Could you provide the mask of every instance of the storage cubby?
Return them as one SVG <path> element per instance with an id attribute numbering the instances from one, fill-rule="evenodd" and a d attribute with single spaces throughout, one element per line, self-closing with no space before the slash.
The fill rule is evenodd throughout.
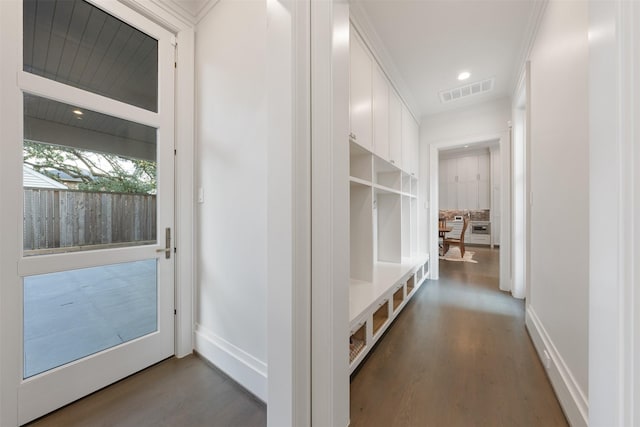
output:
<path id="1" fill-rule="evenodd" d="M 418 180 L 417 178 L 412 176 L 411 179 L 411 195 L 413 195 L 415 197 L 419 196 L 418 195 Z"/>
<path id="2" fill-rule="evenodd" d="M 411 294 L 413 291 L 415 287 L 415 277 L 416 276 L 412 275 L 408 278 L 406 285 L 406 292 L 407 296 Z"/>
<path id="3" fill-rule="evenodd" d="M 422 280 L 423 274 L 423 270 L 421 266 L 416 272 L 415 275 L 415 279 L 416 283 L 420 283 Z"/>
<path id="4" fill-rule="evenodd" d="M 410 231 L 410 235 L 415 238 L 410 238 L 410 252 L 411 256 L 415 256 L 418 252 L 418 242 L 416 236 L 418 236 L 418 202 L 416 198 L 410 198 L 409 202 L 410 216 L 410 225 L 409 227 Z"/>
<path id="5" fill-rule="evenodd" d="M 378 260 L 388 262 L 401 262 L 401 222 L 402 218 L 401 213 L 401 196 L 397 194 L 376 190 L 377 210 L 377 244 Z"/>
<path id="6" fill-rule="evenodd" d="M 401 216 L 402 214 L 401 225 L 401 257 L 406 258 L 411 257 L 411 198 L 403 195 L 402 197 Z"/>
<path id="7" fill-rule="evenodd" d="M 411 177 L 410 175 L 406 173 L 402 173 L 402 192 L 408 194 L 412 193 L 411 192 Z"/>
<path id="8" fill-rule="evenodd" d="M 373 314 L 373 335 L 376 335 L 379 331 L 389 319 L 389 309 L 388 302 L 386 299 L 380 306 Z"/>
<path id="9" fill-rule="evenodd" d="M 355 143 L 351 142 L 350 145 L 350 176 L 370 183 L 372 182 L 373 167 L 372 163 L 373 155 Z"/>
<path id="10" fill-rule="evenodd" d="M 423 272 L 423 277 L 426 277 L 429 273 L 429 262 L 427 261 L 423 264 L 422 268 Z"/>
<path id="11" fill-rule="evenodd" d="M 361 326 L 351 333 L 349 343 L 349 350 L 350 363 L 352 363 L 364 349 L 366 346 L 366 322 L 361 325 Z"/>
<path id="12" fill-rule="evenodd" d="M 379 158 L 374 156 L 374 167 L 375 183 L 388 189 L 400 192 L 402 188 L 402 173 L 398 168 Z"/>
<path id="13" fill-rule="evenodd" d="M 395 312 L 399 307 L 402 303 L 404 299 L 404 290 L 402 286 L 400 286 L 393 294 L 393 311 Z"/>
<path id="14" fill-rule="evenodd" d="M 372 187 L 351 181 L 350 189 L 350 277 L 358 280 L 371 281 L 373 276 L 373 216 L 372 212 L 373 208 L 373 192 Z"/>

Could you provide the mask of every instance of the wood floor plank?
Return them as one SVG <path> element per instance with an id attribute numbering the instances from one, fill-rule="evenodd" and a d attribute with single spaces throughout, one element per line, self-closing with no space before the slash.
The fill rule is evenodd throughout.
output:
<path id="1" fill-rule="evenodd" d="M 525 328 L 524 321 L 524 302 L 515 299 L 498 289 L 499 251 L 482 248 L 471 248 L 478 263 L 440 261 L 440 281 L 427 281 L 391 326 L 370 355 L 351 378 L 351 427 L 401 426 L 492 427 L 567 426 L 567 422 Z"/>
<path id="2" fill-rule="evenodd" d="M 189 356 L 182 359 L 171 358 L 63 408 L 30 424 L 35 427 L 197 427 L 228 427 L 232 426 L 245 427 L 266 427 L 266 406 L 216 369 L 210 366 L 197 356 Z"/>

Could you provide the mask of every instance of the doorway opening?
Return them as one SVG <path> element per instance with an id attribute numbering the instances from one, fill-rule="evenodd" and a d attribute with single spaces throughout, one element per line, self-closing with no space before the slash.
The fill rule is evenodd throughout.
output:
<path id="1" fill-rule="evenodd" d="M 477 250 L 486 248 L 498 251 L 500 246 L 501 208 L 501 172 L 500 139 L 466 144 L 462 146 L 442 148 L 438 153 L 438 210 L 439 264 L 454 262 L 479 263 L 474 256 Z"/>

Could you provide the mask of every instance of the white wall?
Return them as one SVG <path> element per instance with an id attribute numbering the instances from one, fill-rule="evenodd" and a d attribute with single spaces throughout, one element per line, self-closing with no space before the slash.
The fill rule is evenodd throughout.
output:
<path id="1" fill-rule="evenodd" d="M 637 225 L 640 214 L 640 114 L 640 76 L 637 71 L 640 67 L 640 3 L 623 0 L 608 1 L 590 0 L 589 5 L 589 75 L 590 115 L 589 119 L 590 177 L 590 236 L 589 399 L 589 425 L 593 427 L 623 427 L 640 425 L 640 318 L 640 264 L 639 255 L 640 229 Z"/>
<path id="2" fill-rule="evenodd" d="M 420 187 L 424 189 L 423 200 L 429 200 L 429 205 L 419 210 L 419 230 L 422 230 L 419 243 L 421 250 L 429 250 L 432 260 L 437 260 L 437 233 L 429 233 L 431 224 L 437 224 L 438 213 L 437 202 L 437 190 L 438 172 L 430 170 L 438 167 L 438 149 L 498 139 L 502 158 L 501 177 L 502 181 L 500 187 L 502 195 L 501 200 L 503 213 L 500 217 L 501 221 L 501 257 L 500 286 L 504 291 L 509 289 L 511 275 L 508 260 L 508 254 L 510 250 L 509 233 L 504 229 L 509 227 L 509 217 L 505 211 L 510 202 L 509 191 L 509 161 L 510 157 L 508 123 L 511 118 L 510 102 L 507 97 L 466 108 L 422 117 L 420 125 L 420 155 L 421 159 L 420 172 Z M 438 262 L 431 262 L 431 278 L 435 279 L 439 277 Z"/>
<path id="3" fill-rule="evenodd" d="M 260 398 L 266 401 L 267 319 L 267 155 L 266 62 L 266 2 L 221 0 L 199 23 L 196 30 L 196 168 L 196 186 L 204 190 L 204 203 L 197 205 L 197 239 L 196 332 L 195 349 Z"/>
<path id="4" fill-rule="evenodd" d="M 547 5 L 530 57 L 531 94 L 530 99 L 530 182 L 532 191 L 530 252 L 531 260 L 530 298 L 527 305 L 527 326 L 540 354 L 545 350 L 551 355 L 551 362 L 548 372 L 560 401 L 572 425 L 586 425 L 588 385 L 589 224 L 588 67 L 588 2 L 570 2 L 554 0 Z"/>
<path id="5" fill-rule="evenodd" d="M 429 144 L 447 141 L 464 139 L 477 136 L 504 132 L 507 127 L 507 123 L 511 118 L 509 98 L 504 98 L 471 107 L 433 115 L 423 116 L 421 123 L 421 144 Z"/>

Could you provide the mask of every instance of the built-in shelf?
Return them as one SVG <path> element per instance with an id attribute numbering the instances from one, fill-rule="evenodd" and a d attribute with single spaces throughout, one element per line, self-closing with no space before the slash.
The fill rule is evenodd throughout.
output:
<path id="1" fill-rule="evenodd" d="M 383 186 L 379 184 L 374 184 L 373 186 L 376 192 L 379 193 L 385 193 L 399 195 L 403 195 L 403 193 L 398 190 L 392 189 L 393 188 Z"/>
<path id="2" fill-rule="evenodd" d="M 351 278 L 349 288 L 349 320 L 351 326 L 366 313 L 376 308 L 376 303 L 380 302 L 390 291 L 394 290 L 397 285 L 404 284 L 409 276 L 413 277 L 414 272 L 428 263 L 428 254 L 421 254 L 412 258 L 403 258 L 400 263 L 386 262 L 374 262 L 373 267 L 372 280 L 362 280 Z M 423 279 L 427 273 L 423 273 Z"/>
<path id="3" fill-rule="evenodd" d="M 355 331 L 351 333 L 350 338 L 350 363 L 353 363 L 356 358 L 360 355 L 366 346 L 367 337 L 366 330 L 366 322 L 362 323 Z"/>
<path id="4" fill-rule="evenodd" d="M 395 313 L 404 300 L 404 290 L 402 286 L 400 286 L 393 294 L 393 310 Z"/>
<path id="5" fill-rule="evenodd" d="M 350 182 L 356 184 L 362 185 L 364 186 L 371 187 L 372 185 L 373 184 L 369 181 L 356 177 L 351 176 L 350 178 Z"/>
<path id="6" fill-rule="evenodd" d="M 407 295 L 409 295 L 414 291 L 415 285 L 415 278 L 416 277 L 412 276 L 407 280 L 406 287 L 406 291 Z"/>
<path id="7" fill-rule="evenodd" d="M 373 155 L 365 149 L 353 142 L 350 145 L 350 176 L 357 178 L 370 183 L 373 181 Z"/>
<path id="8" fill-rule="evenodd" d="M 385 330 L 401 311 L 428 274 L 424 267 L 428 262 L 428 256 L 419 254 L 419 236 L 423 233 L 418 224 L 419 191 L 417 178 L 419 153 L 419 127 L 402 101 L 391 88 L 379 83 L 384 79 L 383 73 L 378 73 L 381 79 L 371 81 L 372 60 L 362 42 L 354 42 L 355 32 L 350 38 L 350 106 L 349 124 L 351 133 L 349 145 L 350 217 L 350 274 L 349 295 L 350 367 L 351 373 L 374 346 Z"/>
<path id="9" fill-rule="evenodd" d="M 373 314 L 373 335 L 375 336 L 386 323 L 389 319 L 389 309 L 388 300 L 384 300 L 380 305 Z"/>

